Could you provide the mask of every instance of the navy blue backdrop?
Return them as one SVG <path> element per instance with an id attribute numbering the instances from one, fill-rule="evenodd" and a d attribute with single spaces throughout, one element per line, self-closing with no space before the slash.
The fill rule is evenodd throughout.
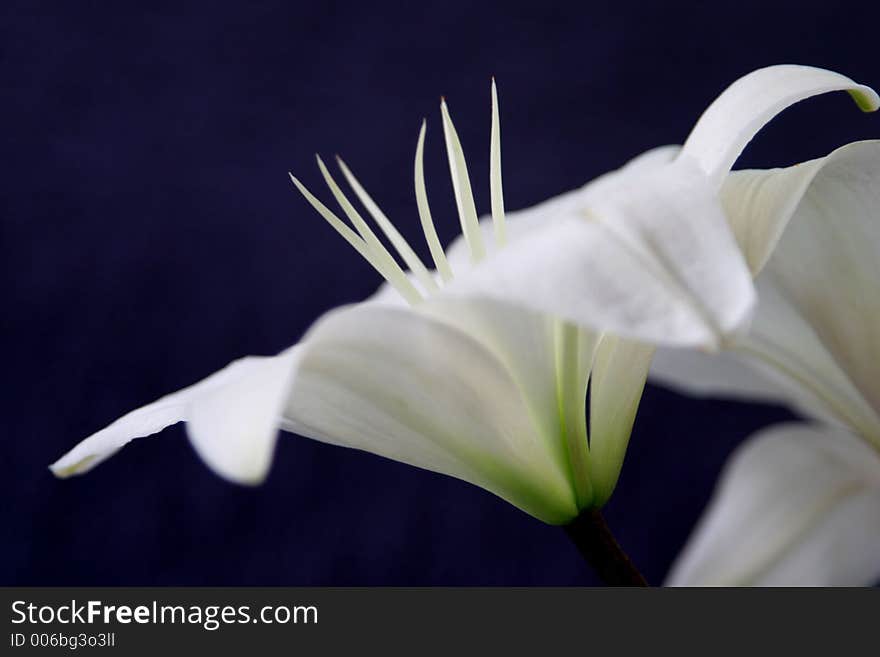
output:
<path id="1" fill-rule="evenodd" d="M 286 177 L 291 169 L 319 188 L 312 153 L 342 153 L 403 233 L 422 247 L 410 177 L 419 120 L 428 117 L 427 173 L 432 206 L 445 242 L 457 226 L 440 131 L 438 98 L 446 95 L 468 157 L 479 211 L 488 210 L 489 76 L 496 76 L 501 94 L 506 206 L 517 209 L 572 188 L 653 146 L 682 141 L 702 109 L 732 80 L 758 66 L 788 62 L 830 67 L 868 84 L 880 85 L 875 10 L 829 2 L 565 3 L 424 2 L 382 6 L 364 2 L 11 2 L 0 7 L 2 273 L 3 393 L 0 397 L 0 584 L 588 584 L 596 582 L 560 529 L 546 526 L 472 485 L 365 454 L 284 435 L 267 484 L 252 490 L 223 482 L 201 465 L 179 426 L 132 445 L 85 477 L 58 482 L 45 467 L 80 439 L 133 408 L 196 380 L 243 354 L 271 354 L 294 342 L 321 312 L 372 293 L 379 279 L 303 202 Z M 703 507 L 726 456 L 752 430 L 790 416 L 783 409 L 724 402 L 699 403 L 650 386 L 643 401 L 618 489 L 607 509 L 609 523 L 650 580 L 659 583 Z M 824 154 L 847 141 L 879 135 L 880 126 L 839 93 L 797 106 L 762 132 L 740 165 L 781 166 Z"/>

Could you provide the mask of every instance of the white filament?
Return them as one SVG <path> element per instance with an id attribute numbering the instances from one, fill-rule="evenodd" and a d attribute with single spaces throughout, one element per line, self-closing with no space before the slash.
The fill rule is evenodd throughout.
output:
<path id="1" fill-rule="evenodd" d="M 433 277 L 418 256 L 388 218 L 368 194 L 341 158 L 337 157 L 337 162 L 347 181 L 354 191 L 356 195 L 407 265 L 427 291 L 432 292 L 438 291 L 438 287 Z"/>
<path id="2" fill-rule="evenodd" d="M 404 299 L 413 306 L 422 300 L 422 296 L 409 280 L 399 266 L 394 261 L 390 267 L 372 251 L 364 240 L 315 197 L 308 190 L 297 178 L 290 174 L 291 179 L 297 188 L 312 206 L 342 237 L 398 291 Z"/>
<path id="3" fill-rule="evenodd" d="M 381 242 L 370 227 L 350 202 L 338 186 L 321 159 L 317 154 L 316 159 L 323 178 L 346 215 L 353 224 L 373 253 L 387 268 L 397 270 L 405 277 L 405 273 L 388 250 Z"/>
<path id="4" fill-rule="evenodd" d="M 316 155 L 317 164 L 324 180 L 340 207 L 353 226 L 354 230 L 316 198 L 297 178 L 290 174 L 291 180 L 313 208 L 372 266 L 413 306 L 423 300 L 423 295 L 339 187 L 320 157 Z M 480 262 L 486 254 L 463 151 L 445 102 L 441 101 L 445 142 L 456 203 L 463 234 L 473 262 Z M 339 167 L 355 194 L 404 262 L 411 270 L 428 295 L 440 290 L 432 274 L 342 160 L 337 157 Z M 428 203 L 424 175 L 424 145 L 426 125 L 423 120 L 418 139 L 414 164 L 415 193 L 422 229 L 437 271 L 444 283 L 452 280 L 453 274 L 444 250 L 439 240 Z M 493 78 L 491 87 L 492 113 L 490 152 L 490 181 L 491 205 L 496 244 L 501 247 L 506 241 L 500 150 L 500 123 L 496 86 Z"/>
<path id="5" fill-rule="evenodd" d="M 437 234 L 428 203 L 424 177 L 424 166 L 423 159 L 426 124 L 423 120 L 418 139 L 414 165 L 415 194 L 422 228 L 434 263 L 444 282 L 452 281 L 453 274 Z"/>
<path id="6" fill-rule="evenodd" d="M 485 256 L 485 248 L 480 230 L 469 178 L 464 156 L 460 141 L 449 114 L 445 99 L 441 99 L 441 104 L 444 132 L 450 171 L 455 198 L 463 234 L 470 250 L 471 258 L 474 263 L 480 262 Z"/>
<path id="7" fill-rule="evenodd" d="M 495 81 L 493 76 L 491 84 L 492 116 L 490 147 L 490 185 L 491 207 L 496 245 L 501 248 L 506 242 L 506 234 L 501 167 L 500 126 L 499 109 Z"/>

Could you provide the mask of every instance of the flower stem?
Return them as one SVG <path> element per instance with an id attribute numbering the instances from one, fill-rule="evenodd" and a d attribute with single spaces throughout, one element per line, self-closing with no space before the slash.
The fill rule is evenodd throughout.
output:
<path id="1" fill-rule="evenodd" d="M 564 527 L 566 532 L 584 558 L 594 569 L 606 585 L 615 586 L 648 586 L 647 582 L 615 539 L 599 510 L 585 510 L 573 521 Z"/>

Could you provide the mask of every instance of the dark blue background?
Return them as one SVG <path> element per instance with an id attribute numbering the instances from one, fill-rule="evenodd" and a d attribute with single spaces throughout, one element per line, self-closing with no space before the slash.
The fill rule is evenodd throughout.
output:
<path id="1" fill-rule="evenodd" d="M 454 235 L 456 222 L 440 134 L 438 97 L 446 94 L 469 160 L 479 210 L 488 210 L 489 75 L 498 78 L 502 109 L 507 208 L 525 207 L 590 179 L 650 147 L 683 140 L 698 115 L 724 86 L 755 67 L 788 61 L 830 67 L 868 84 L 880 85 L 880 64 L 876 52 L 877 14 L 864 6 L 823 2 L 577 3 L 412 3 L 396 6 L 365 3 L 252 1 L 239 3 L 7 2 L 0 9 L 2 208 L 3 391 L 0 418 L 0 584 L 587 584 L 596 582 L 560 529 L 543 525 L 474 486 L 372 456 L 284 435 L 267 484 L 255 489 L 236 487 L 212 475 L 194 455 L 180 426 L 134 444 L 84 478 L 56 482 L 45 467 L 77 441 L 132 408 L 195 381 L 243 353 L 271 354 L 294 342 L 322 311 L 369 295 L 379 279 L 299 198 L 286 178 L 289 169 L 319 189 L 312 154 L 340 152 L 423 255 L 410 178 L 415 140 L 422 115 L 429 119 L 426 171 L 433 210 L 444 242 Z M 724 402 L 700 403 L 651 387 L 645 395 L 618 490 L 607 508 L 608 521 L 651 581 L 660 581 L 704 505 L 726 455 L 755 428 L 789 416 L 779 409 Z M 761 134 L 740 163 L 770 167 L 818 156 L 847 141 L 879 135 L 880 125 L 839 94 L 797 106 Z"/>

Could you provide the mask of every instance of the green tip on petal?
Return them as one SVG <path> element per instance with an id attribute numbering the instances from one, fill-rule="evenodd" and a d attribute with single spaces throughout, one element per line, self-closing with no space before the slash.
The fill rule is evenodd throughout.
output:
<path id="1" fill-rule="evenodd" d="M 880 109 L 880 97 L 871 87 L 862 86 L 847 91 L 859 108 L 864 112 L 873 112 Z"/>
<path id="2" fill-rule="evenodd" d="M 808 66 L 794 65 L 776 65 L 754 71 L 734 82 L 710 105 L 697 122 L 682 149 L 682 156 L 693 158 L 719 190 L 734 163 L 750 140 L 772 119 L 791 105 L 818 95 L 839 91 L 847 91 L 862 111 L 868 112 L 880 109 L 880 98 L 873 89 L 832 71 Z"/>
<path id="3" fill-rule="evenodd" d="M 90 455 L 73 464 L 63 467 L 58 467 L 57 465 L 53 464 L 50 469 L 54 476 L 61 479 L 68 478 L 74 475 L 79 474 L 89 469 L 89 465 L 95 460 L 96 455 Z"/>

